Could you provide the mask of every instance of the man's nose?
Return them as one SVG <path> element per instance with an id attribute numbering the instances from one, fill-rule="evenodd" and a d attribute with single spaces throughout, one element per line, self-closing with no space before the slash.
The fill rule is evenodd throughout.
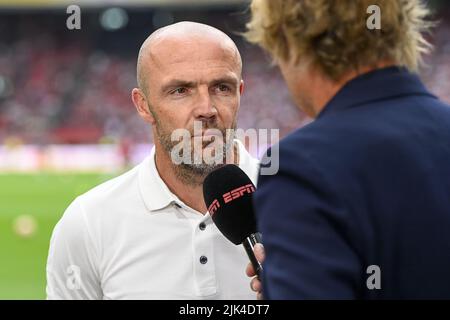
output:
<path id="1" fill-rule="evenodd" d="M 196 102 L 194 113 L 195 118 L 199 120 L 208 121 L 216 117 L 217 115 L 217 110 L 214 104 L 210 94 L 208 88 L 200 88 L 198 96 L 198 100 Z"/>

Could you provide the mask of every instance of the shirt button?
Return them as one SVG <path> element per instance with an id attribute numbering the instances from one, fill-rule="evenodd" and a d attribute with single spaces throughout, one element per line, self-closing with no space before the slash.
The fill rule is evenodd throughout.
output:
<path id="1" fill-rule="evenodd" d="M 201 256 L 200 259 L 200 263 L 202 264 L 206 264 L 208 260 L 206 256 Z"/>
<path id="2" fill-rule="evenodd" d="M 199 224 L 199 229 L 203 231 L 204 230 L 206 229 L 206 224 L 203 222 Z"/>

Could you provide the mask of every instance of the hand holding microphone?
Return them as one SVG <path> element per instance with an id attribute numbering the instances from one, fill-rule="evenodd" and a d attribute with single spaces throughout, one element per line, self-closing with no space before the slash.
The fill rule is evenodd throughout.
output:
<path id="1" fill-rule="evenodd" d="M 250 283 L 250 286 L 253 291 L 257 293 L 257 297 L 258 301 L 263 299 L 262 292 L 262 286 L 260 278 L 257 275 L 252 263 L 247 264 L 246 272 L 247 276 L 251 277 L 252 279 Z M 257 243 L 254 247 L 254 254 L 256 258 L 259 262 L 261 265 L 264 261 L 265 257 L 264 247 L 261 243 Z"/>
<path id="2" fill-rule="evenodd" d="M 264 256 L 257 244 L 261 245 L 261 237 L 257 230 L 252 201 L 252 195 L 256 189 L 249 177 L 236 165 L 226 165 L 211 172 L 205 179 L 203 185 L 203 192 L 205 203 L 214 223 L 226 238 L 236 245 L 243 244 L 247 254 L 250 260 L 250 264 L 247 268 L 247 275 L 251 277 L 260 275 L 262 268 L 261 264 Z M 261 298 L 261 283 L 256 276 L 251 282 L 252 290 L 258 292 L 258 298 Z"/>

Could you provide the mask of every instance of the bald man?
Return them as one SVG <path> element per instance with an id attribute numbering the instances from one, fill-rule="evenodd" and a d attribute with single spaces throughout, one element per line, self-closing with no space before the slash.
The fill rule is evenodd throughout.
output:
<path id="1" fill-rule="evenodd" d="M 181 22 L 157 30 L 147 38 L 140 49 L 137 65 L 138 88 L 132 90 L 132 100 L 140 116 L 153 127 L 154 146 L 149 156 L 139 165 L 128 172 L 99 186 L 76 198 L 68 208 L 56 226 L 51 239 L 47 268 L 47 299 L 255 299 L 244 272 L 248 259 L 243 248 L 232 244 L 215 227 L 204 203 L 202 193 L 203 180 L 209 172 L 226 163 L 238 164 L 256 184 L 258 161 L 251 157 L 240 142 L 234 138 L 233 132 L 244 86 L 241 76 L 242 63 L 240 55 L 234 43 L 226 34 L 212 27 L 192 22 Z"/>

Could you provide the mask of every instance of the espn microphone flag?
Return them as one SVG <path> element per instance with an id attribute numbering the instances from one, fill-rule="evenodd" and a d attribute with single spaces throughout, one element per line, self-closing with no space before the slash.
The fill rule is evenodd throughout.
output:
<path id="1" fill-rule="evenodd" d="M 256 189 L 249 177 L 236 165 L 229 164 L 213 171 L 205 178 L 203 186 L 203 192 L 205 203 L 212 218 L 217 227 L 224 235 L 228 239 L 235 244 L 241 244 L 247 236 L 257 232 L 251 195 Z"/>
<path id="2" fill-rule="evenodd" d="M 262 268 L 255 256 L 253 250 L 254 245 L 261 242 L 259 233 L 257 231 L 256 221 L 253 208 L 252 195 L 256 190 L 255 186 L 250 179 L 238 166 L 229 164 L 219 168 L 210 173 L 204 180 L 203 189 L 204 200 L 212 219 L 217 227 L 227 239 L 236 245 L 244 244 L 243 245 L 258 276 Z"/>

